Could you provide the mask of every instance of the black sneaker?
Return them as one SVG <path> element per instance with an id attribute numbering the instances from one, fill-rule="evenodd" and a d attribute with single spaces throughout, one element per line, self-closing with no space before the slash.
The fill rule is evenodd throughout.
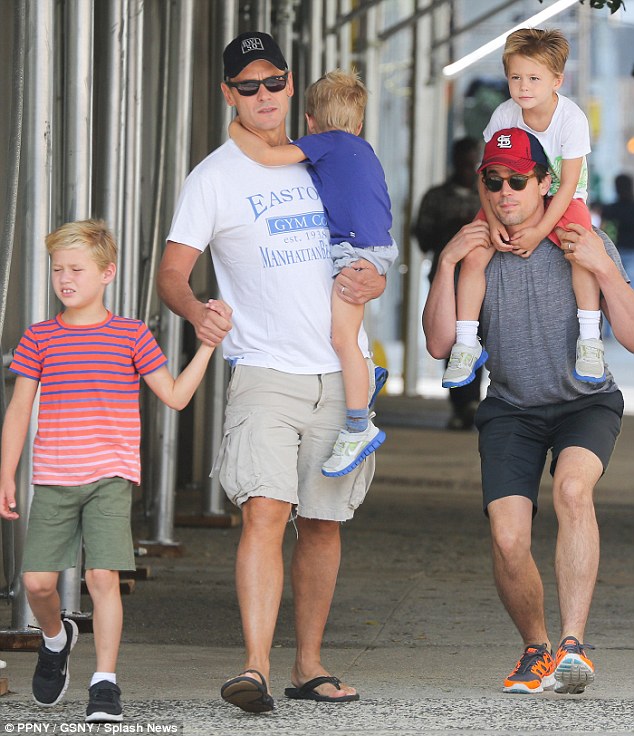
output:
<path id="1" fill-rule="evenodd" d="M 38 650 L 38 660 L 32 682 L 32 692 L 37 704 L 44 707 L 51 707 L 57 704 L 63 697 L 68 687 L 70 679 L 69 672 L 69 656 L 78 638 L 78 628 L 76 623 L 69 619 L 63 619 L 63 623 L 67 636 L 67 642 L 62 652 L 51 652 L 43 643 Z"/>
<path id="2" fill-rule="evenodd" d="M 116 684 L 106 680 L 103 680 L 96 683 L 89 688 L 89 702 L 86 711 L 85 722 L 118 722 L 122 721 L 121 690 Z"/>

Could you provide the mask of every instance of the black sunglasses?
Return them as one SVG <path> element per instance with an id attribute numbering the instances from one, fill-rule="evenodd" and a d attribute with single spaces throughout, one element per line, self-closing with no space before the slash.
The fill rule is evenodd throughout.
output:
<path id="1" fill-rule="evenodd" d="M 278 93 L 285 89 L 287 84 L 288 72 L 281 75 L 273 76 L 260 80 L 244 80 L 236 82 L 228 81 L 225 82 L 226 85 L 237 90 L 238 94 L 242 96 L 252 96 L 258 93 L 260 85 L 264 85 L 267 90 L 272 93 Z"/>
<path id="2" fill-rule="evenodd" d="M 510 188 L 515 191 L 521 191 L 525 189 L 529 179 L 535 176 L 534 172 L 528 175 L 514 174 L 508 177 L 503 177 L 491 175 L 488 175 L 483 178 L 484 186 L 490 191 L 496 193 L 501 191 L 504 181 L 508 181 Z"/>

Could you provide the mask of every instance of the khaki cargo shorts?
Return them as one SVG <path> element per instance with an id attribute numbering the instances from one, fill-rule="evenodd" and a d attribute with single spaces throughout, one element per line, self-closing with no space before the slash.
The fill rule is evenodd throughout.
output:
<path id="1" fill-rule="evenodd" d="M 374 474 L 374 453 L 364 460 L 357 469 L 342 477 L 331 478 L 321 475 L 321 467 L 330 455 L 345 418 L 345 399 L 341 372 L 316 375 L 290 374 L 271 369 L 239 365 L 234 370 L 228 389 L 223 441 L 212 474 L 217 474 L 229 499 L 238 507 L 252 497 L 264 497 L 287 502 L 297 507 L 297 514 L 303 518 L 340 521 L 349 520 L 364 499 Z M 374 390 L 374 365 L 368 358 L 367 363 L 370 376 L 370 396 Z"/>
<path id="2" fill-rule="evenodd" d="M 80 543 L 83 537 L 86 569 L 122 570 L 135 570 L 135 563 L 130 519 L 132 494 L 130 481 L 117 477 L 101 479 L 91 484 L 77 486 L 35 486 L 29 514 L 22 568 L 23 572 L 37 572 L 60 571 L 77 566 Z"/>

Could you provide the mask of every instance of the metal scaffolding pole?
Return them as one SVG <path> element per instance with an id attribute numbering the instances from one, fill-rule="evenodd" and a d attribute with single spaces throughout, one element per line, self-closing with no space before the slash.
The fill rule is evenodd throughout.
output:
<path id="1" fill-rule="evenodd" d="M 380 43 L 377 38 L 378 32 L 378 11 L 374 7 L 367 10 L 365 18 L 365 45 L 362 52 L 362 57 L 365 64 L 365 84 L 370 92 L 366 108 L 363 131 L 363 136 L 376 152 L 378 148 L 380 117 L 380 104 L 382 88 L 380 66 Z M 376 331 L 375 305 L 368 305 L 364 312 L 363 324 L 368 335 L 370 349 L 374 350 L 374 342 Z"/>
<path id="2" fill-rule="evenodd" d="M 48 318 L 48 259 L 44 246 L 44 238 L 50 229 L 52 186 L 52 137 L 54 97 L 53 92 L 54 52 L 53 44 L 55 0 L 40 0 L 27 3 L 27 29 L 26 80 L 27 98 L 25 116 L 25 176 L 23 232 L 23 247 L 22 251 L 24 282 L 21 292 L 20 319 L 23 327 Z M 14 524 L 16 558 L 15 563 L 18 571 L 21 566 L 29 509 L 33 493 L 31 482 L 33 459 L 33 443 L 37 428 L 38 399 L 35 400 L 16 480 L 17 489 L 16 500 L 20 518 Z M 27 601 L 20 577 L 15 582 L 11 628 L 24 630 L 37 624 Z"/>
<path id="3" fill-rule="evenodd" d="M 125 123 L 122 135 L 125 147 L 123 179 L 124 192 L 121 243 L 122 241 L 119 283 L 119 314 L 126 317 L 134 318 L 138 315 L 140 286 L 139 282 L 140 240 L 142 125 L 142 101 L 143 28 L 144 8 L 143 0 L 130 0 L 126 2 L 127 10 L 126 44 L 128 49 L 126 75 L 126 84 Z"/>
<path id="4" fill-rule="evenodd" d="M 208 467 L 211 467 L 218 453 L 222 441 L 225 404 L 225 394 L 227 382 L 227 366 L 222 356 L 222 350 L 218 349 L 214 353 L 211 362 L 211 370 L 208 371 L 205 386 L 205 435 L 209 437 L 205 454 Z M 209 516 L 224 516 L 224 493 L 216 473 L 214 476 L 209 476 L 205 484 L 203 496 L 203 514 Z M 214 39 L 219 49 L 224 47 L 236 36 L 237 22 L 237 3 L 225 3 L 218 32 Z M 223 104 L 222 129 L 226 131 L 232 115 L 231 108 Z M 218 89 L 215 94 L 220 94 Z"/>
<path id="5" fill-rule="evenodd" d="M 92 119 L 93 85 L 94 6 L 92 0 L 67 0 L 65 6 L 67 29 L 67 52 L 64 67 L 64 77 L 66 85 L 63 98 L 65 103 L 64 117 L 65 129 L 63 153 L 64 201 L 62 209 L 65 221 L 82 220 L 88 218 L 91 213 L 92 169 Z M 76 566 L 63 571 L 60 575 L 58 586 L 62 611 L 71 614 L 80 613 L 82 550 L 80 545 Z"/>
<path id="6" fill-rule="evenodd" d="M 310 4 L 310 10 L 309 29 L 310 37 L 309 52 L 308 75 L 308 84 L 310 84 L 319 78 L 323 74 L 322 57 L 322 32 L 323 10 L 323 4 L 322 0 L 313 0 Z"/>
<path id="7" fill-rule="evenodd" d="M 411 151 L 412 168 L 410 178 L 411 206 L 411 219 L 415 220 L 418 206 L 422 195 L 435 180 L 434 175 L 444 173 L 446 126 L 438 124 L 438 115 L 446 112 L 442 96 L 438 94 L 438 86 L 444 83 L 435 78 L 431 69 L 432 57 L 430 51 L 436 32 L 435 25 L 437 21 L 436 14 L 440 12 L 447 25 L 446 8 L 439 10 L 432 7 L 431 12 L 422 15 L 416 22 L 416 35 L 413 80 L 412 140 Z M 404 316 L 403 330 L 405 339 L 404 373 L 404 395 L 415 396 L 417 392 L 420 346 L 422 338 L 421 317 L 421 273 L 422 257 L 417 245 L 409 248 L 408 268 L 405 281 Z M 442 168 L 438 167 L 438 160 L 443 161 Z"/>
<path id="8" fill-rule="evenodd" d="M 123 143 L 125 120 L 125 72 L 127 65 L 128 48 L 126 27 L 127 23 L 127 1 L 119 0 L 109 0 L 104 7 L 106 14 L 105 22 L 102 27 L 105 49 L 102 55 L 103 67 L 100 74 L 102 82 L 100 88 L 103 92 L 103 102 L 100 112 L 100 136 L 95 142 L 99 148 L 100 172 L 100 184 L 95 195 L 95 214 L 103 218 L 113 233 L 117 243 L 122 243 L 122 220 L 124 189 L 124 166 Z M 115 313 L 120 313 L 119 291 L 111 284 L 106 290 L 106 303 L 109 309 Z"/>
<path id="9" fill-rule="evenodd" d="M 294 0 L 283 0 L 277 4 L 277 30 L 276 39 L 284 55 L 284 57 L 292 68 L 292 59 L 293 25 L 294 9 L 293 11 Z"/>
<path id="10" fill-rule="evenodd" d="M 338 27 L 339 65 L 343 69 L 348 70 L 351 68 L 352 36 L 350 23 L 340 23 Z M 349 14 L 351 7 L 351 0 L 340 0 L 340 11 L 342 15 Z"/>
<path id="11" fill-rule="evenodd" d="M 173 35 L 169 44 L 169 54 L 170 60 L 167 91 L 172 104 L 167 112 L 170 116 L 168 128 L 172 137 L 175 154 L 168 179 L 169 183 L 166 193 L 166 208 L 171 212 L 189 167 L 191 131 L 194 11 L 194 0 L 183 0 L 174 7 L 176 15 L 173 27 L 178 27 L 178 33 Z M 158 475 L 156 479 L 157 487 L 152 508 L 151 531 L 152 542 L 165 545 L 173 544 L 174 516 L 174 505 L 176 486 L 176 462 L 178 442 L 178 413 L 159 401 L 156 420 L 159 431 L 157 454 Z M 181 369 L 182 337 L 182 323 L 179 317 L 162 304 L 160 320 L 160 342 L 168 360 L 168 367 L 173 375 L 178 375 Z"/>
<path id="12" fill-rule="evenodd" d="M 255 9 L 253 13 L 255 17 L 255 23 L 254 28 L 261 31 L 270 33 L 271 19 L 271 7 L 272 3 L 271 0 L 257 0 L 255 4 Z"/>
<path id="13" fill-rule="evenodd" d="M 324 40 L 324 66 L 326 71 L 330 71 L 337 66 L 337 34 L 329 31 L 334 27 L 336 20 L 337 4 L 337 0 L 325 0 L 325 27 L 327 35 Z"/>
<path id="14" fill-rule="evenodd" d="M 5 382 L 5 355 L 2 350 L 2 340 L 8 304 L 8 290 L 11 265 L 13 260 L 15 234 L 17 214 L 17 201 L 22 141 L 22 132 L 24 105 L 24 81 L 26 46 L 26 11 L 25 4 L 22 0 L 14 9 L 13 83 L 12 88 L 10 129 L 9 138 L 11 145 L 6 174 L 6 208 L 0 245 L 0 356 L 2 363 L 0 370 L 0 425 L 4 422 L 6 407 Z M 7 594 L 11 596 L 16 576 L 20 574 L 15 562 L 16 551 L 15 546 L 14 524 L 3 519 L 1 528 L 3 571 L 7 586 Z"/>

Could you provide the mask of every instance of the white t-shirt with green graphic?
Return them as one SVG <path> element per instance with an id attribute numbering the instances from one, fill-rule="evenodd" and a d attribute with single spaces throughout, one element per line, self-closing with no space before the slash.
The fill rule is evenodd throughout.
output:
<path id="1" fill-rule="evenodd" d="M 565 96 L 558 94 L 558 103 L 549 126 L 545 131 L 536 131 L 524 123 L 521 107 L 514 100 L 510 99 L 500 104 L 493 113 L 483 135 L 486 142 L 499 130 L 516 127 L 528 131 L 539 140 L 548 158 L 552 182 L 549 195 L 554 195 L 559 188 L 563 160 L 579 158 L 583 157 L 582 167 L 574 198 L 586 201 L 588 192 L 588 170 L 586 156 L 591 152 L 589 126 L 587 118 L 579 106 Z"/>

